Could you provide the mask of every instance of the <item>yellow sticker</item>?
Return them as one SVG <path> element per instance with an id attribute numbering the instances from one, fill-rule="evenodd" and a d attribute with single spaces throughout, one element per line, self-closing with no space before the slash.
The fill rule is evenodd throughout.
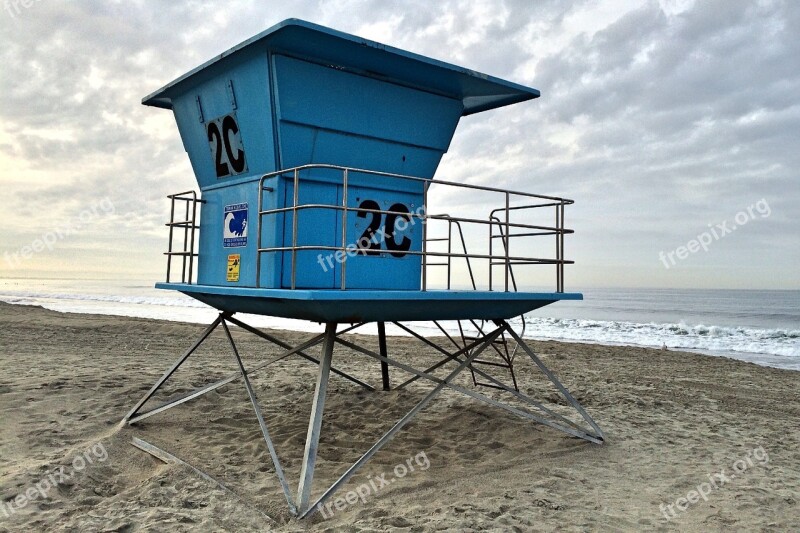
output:
<path id="1" fill-rule="evenodd" d="M 238 282 L 240 273 L 240 254 L 228 254 L 227 269 L 227 282 Z"/>

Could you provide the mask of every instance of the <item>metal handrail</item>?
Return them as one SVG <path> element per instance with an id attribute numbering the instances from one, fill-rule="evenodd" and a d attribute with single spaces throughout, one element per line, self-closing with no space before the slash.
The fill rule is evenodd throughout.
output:
<path id="1" fill-rule="evenodd" d="M 444 219 L 448 221 L 448 236 L 440 238 L 429 238 L 425 240 L 428 242 L 447 241 L 447 261 L 443 263 L 427 263 L 427 266 L 447 266 L 447 289 L 451 290 L 452 257 L 453 259 L 452 248 L 452 228 L 454 224 L 457 227 L 464 255 L 468 253 L 462 227 L 459 220 L 453 218 L 446 214 L 435 215 L 437 219 Z M 473 290 L 477 290 L 477 286 L 471 264 L 470 256 L 465 256 L 468 272 Z"/>
<path id="2" fill-rule="evenodd" d="M 195 236 L 199 226 L 196 222 L 198 203 L 204 203 L 203 199 L 198 199 L 196 191 L 186 191 L 168 196 L 171 201 L 170 222 L 165 224 L 169 229 L 168 251 L 163 254 L 167 257 L 166 283 L 170 282 L 172 261 L 173 257 L 180 257 L 182 262 L 181 283 L 193 284 L 194 257 L 199 256 L 195 251 Z M 184 228 L 182 251 L 173 251 L 174 228 Z M 184 220 L 175 221 L 176 202 L 185 201 Z"/>
<path id="3" fill-rule="evenodd" d="M 313 250 L 347 253 L 347 217 L 350 212 L 403 216 L 409 220 L 418 219 L 422 224 L 422 251 L 406 250 L 403 254 L 421 256 L 422 267 L 421 278 L 422 291 L 428 289 L 428 266 L 438 266 L 438 263 L 429 264 L 428 257 L 445 257 L 448 265 L 447 288 L 451 288 L 452 258 L 466 258 L 473 290 L 477 287 L 470 259 L 489 259 L 489 290 L 493 290 L 492 281 L 492 270 L 498 263 L 505 266 L 504 291 L 516 290 L 517 286 L 511 266 L 527 264 L 555 264 L 557 273 L 557 292 L 563 292 L 563 265 L 574 263 L 563 258 L 563 235 L 575 232 L 563 226 L 563 206 L 575 203 L 568 199 L 485 186 L 426 179 L 407 175 L 325 164 L 310 164 L 264 174 L 259 181 L 259 199 L 257 233 L 257 255 L 256 286 L 261 287 L 261 254 L 269 252 L 289 252 L 291 256 L 291 289 L 297 288 L 297 252 Z M 440 185 L 504 195 L 504 206 L 493 210 L 488 218 L 456 217 L 415 212 L 411 213 L 381 209 L 372 209 L 347 206 L 348 186 L 351 176 L 359 174 L 389 177 L 422 184 L 423 208 L 428 208 L 428 192 L 431 185 Z M 307 209 L 328 209 L 341 213 L 341 246 L 321 245 L 298 245 L 298 212 Z M 301 185 L 300 172 L 313 169 L 327 169 L 341 172 L 342 202 L 335 204 L 310 203 L 299 205 L 299 189 Z M 556 239 L 556 258 L 525 257 L 510 254 L 510 237 L 526 237 L 554 235 Z M 261 225 L 264 217 L 288 213 L 292 213 L 292 229 L 291 246 L 263 247 Z M 282 177 L 293 181 L 293 197 L 291 205 L 273 209 L 263 209 L 263 191 L 275 189 L 264 186 L 267 179 Z M 467 252 L 462 223 L 489 225 L 489 254 L 471 254 Z M 556 207 L 556 225 L 550 226 L 529 224 L 511 221 L 511 212 L 547 207 Z M 448 221 L 448 253 L 428 252 L 428 223 L 437 220 Z M 452 224 L 457 224 L 459 232 L 463 253 L 452 253 Z M 347 290 L 347 258 L 341 262 L 339 289 Z M 492 240 L 500 237 L 504 244 L 503 256 L 495 255 L 492 248 Z M 511 196 L 520 197 L 528 202 L 524 205 L 511 205 Z M 501 235 L 494 235 L 494 225 L 501 227 Z M 503 212 L 502 220 L 496 214 Z M 517 233 L 512 233 L 511 229 L 517 229 Z"/>
<path id="4" fill-rule="evenodd" d="M 431 179 L 393 173 L 326 164 L 307 164 L 287 169 L 276 171 L 263 175 L 260 180 L 260 186 L 267 179 L 292 172 L 299 172 L 304 170 L 317 169 L 329 169 L 345 171 L 346 170 L 351 173 L 383 176 L 430 184 L 444 185 L 448 185 L 456 187 L 502 193 L 507 193 L 511 195 L 528 197 L 554 201 L 559 205 L 565 204 L 570 205 L 574 203 L 573 200 L 551 196 L 528 193 L 520 191 L 469 184 L 439 180 L 432 181 Z M 546 204 L 542 207 L 551 205 L 552 204 Z"/>

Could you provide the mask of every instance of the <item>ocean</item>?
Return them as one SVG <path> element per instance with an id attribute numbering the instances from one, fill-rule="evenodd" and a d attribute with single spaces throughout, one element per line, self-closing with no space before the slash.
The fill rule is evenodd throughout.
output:
<path id="1" fill-rule="evenodd" d="M 525 336 L 529 338 L 616 345 L 629 345 L 689 351 L 715 356 L 724 356 L 778 368 L 800 370 L 800 291 L 649 289 L 589 289 L 583 290 L 584 302 L 559 302 L 528 314 L 525 318 Z M 59 312 L 106 314 L 210 324 L 216 314 L 213 309 L 182 294 L 153 288 L 153 280 L 100 280 L 0 278 L 0 301 L 16 304 L 36 305 Z M 302 321 L 249 315 L 245 320 L 256 326 L 305 331 L 322 331 L 319 325 Z M 438 334 L 435 326 L 422 323 L 414 326 L 421 334 Z M 456 323 L 443 323 L 446 329 L 457 333 Z M 389 334 L 404 334 L 398 328 L 388 328 Z M 522 323 L 517 319 L 510 322 L 521 330 Z"/>

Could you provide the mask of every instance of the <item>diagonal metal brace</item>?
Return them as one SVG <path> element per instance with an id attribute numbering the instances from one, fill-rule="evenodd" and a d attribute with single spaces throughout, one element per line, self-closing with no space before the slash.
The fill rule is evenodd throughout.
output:
<path id="1" fill-rule="evenodd" d="M 595 432 L 594 437 L 601 442 L 605 440 L 604 434 L 600 428 L 584 409 L 581 405 L 569 392 L 550 369 L 540 360 L 529 346 L 509 327 L 505 321 L 498 321 L 497 323 L 505 324 L 507 329 L 512 337 L 517 342 L 518 346 L 522 348 L 539 368 L 558 389 L 565 398 L 591 427 Z"/>
<path id="2" fill-rule="evenodd" d="M 131 423 L 130 421 L 139 410 L 188 358 L 207 338 L 225 318 L 230 315 L 226 313 L 221 313 L 206 329 L 198 339 L 161 377 L 123 419 L 121 423 L 123 426 Z"/>
<path id="3" fill-rule="evenodd" d="M 425 407 L 481 353 L 501 334 L 506 326 L 501 326 L 488 335 L 480 345 L 454 370 L 431 391 L 387 432 L 363 455 L 350 467 L 346 470 L 338 480 L 326 490 L 314 504 L 300 515 L 301 520 L 312 514 L 334 493 L 381 448 L 393 438 L 395 434 L 399 431 Z M 345 344 L 341 338 L 336 341 Z"/>
<path id="4" fill-rule="evenodd" d="M 289 344 L 281 340 L 255 328 L 233 317 L 229 317 L 228 322 L 235 324 L 243 329 L 285 349 L 289 349 L 292 347 Z M 375 391 L 374 387 L 344 372 L 332 367 L 331 372 L 338 375 L 371 391 Z M 304 353 L 303 351 L 297 351 L 298 354 L 305 359 L 319 365 L 320 361 L 314 357 Z M 341 335 L 364 325 L 364 323 L 359 323 L 337 333 L 337 335 Z M 317 337 L 322 339 L 325 334 L 321 334 Z"/>
<path id="5" fill-rule="evenodd" d="M 296 515 L 297 511 L 278 456 L 271 438 L 259 404 L 232 336 L 228 327 L 223 318 L 222 324 L 231 346 L 235 360 L 240 370 L 244 384 L 251 402 L 257 419 L 274 465 L 276 475 L 278 478 L 287 501 L 291 514 Z"/>

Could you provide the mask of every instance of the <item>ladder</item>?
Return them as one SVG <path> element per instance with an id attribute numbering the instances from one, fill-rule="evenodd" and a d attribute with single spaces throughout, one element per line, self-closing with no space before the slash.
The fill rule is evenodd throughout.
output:
<path id="1" fill-rule="evenodd" d="M 173 258 L 178 258 L 181 262 L 181 283 L 192 284 L 194 277 L 194 261 L 198 254 L 195 250 L 196 233 L 200 226 L 197 220 L 197 204 L 206 202 L 198 198 L 196 191 L 188 191 L 167 196 L 171 201 L 170 222 L 166 224 L 169 229 L 168 251 L 163 254 L 167 257 L 166 283 L 170 283 Z M 181 232 L 183 234 L 182 245 L 179 245 L 177 251 L 174 247 L 174 238 L 180 239 Z M 176 220 L 177 216 L 181 220 Z"/>
<path id="2" fill-rule="evenodd" d="M 488 355 L 483 358 L 473 360 L 469 366 L 474 386 L 503 389 L 499 386 L 480 379 L 482 374 L 487 374 L 497 379 L 496 375 L 488 369 L 505 369 L 510 376 L 514 390 L 519 391 L 514 370 L 514 360 L 519 346 L 503 333 L 495 339 L 490 346 L 492 350 L 484 351 Z M 447 266 L 447 290 L 451 289 L 453 234 L 454 225 L 457 231 L 464 258 L 466 262 L 473 290 L 478 290 L 467 250 L 466 243 L 461 225 L 458 220 L 453 220 L 447 215 L 438 215 L 447 218 L 448 226 L 448 233 L 446 237 L 426 238 L 426 242 L 446 241 L 448 255 L 446 261 L 425 264 L 429 266 Z M 471 320 L 465 321 L 459 319 L 458 324 L 460 338 L 460 343 L 454 339 L 438 322 L 434 321 L 437 326 L 454 345 L 461 349 L 473 342 L 485 337 L 486 320 Z M 505 254 L 507 247 L 507 240 L 503 231 L 503 227 L 495 216 L 491 216 L 498 222 L 499 236 L 494 235 L 495 224 L 491 225 L 492 230 L 491 239 L 499 237 L 503 244 Z M 518 290 L 511 266 L 507 265 L 514 292 Z M 523 337 L 525 330 L 525 316 L 520 314 L 521 326 L 518 336 Z M 497 261 L 490 259 L 490 269 L 497 265 L 506 265 L 506 261 Z M 469 334 L 465 329 L 470 325 L 476 330 L 476 334 Z M 485 370 L 475 370 L 479 366 L 490 367 Z M 468 357 L 471 352 L 465 353 Z"/>

